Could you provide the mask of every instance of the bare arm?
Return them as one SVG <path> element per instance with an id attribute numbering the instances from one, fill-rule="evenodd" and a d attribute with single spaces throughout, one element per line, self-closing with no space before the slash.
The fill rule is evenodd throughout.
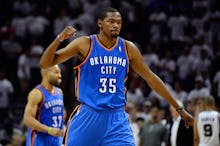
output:
<path id="1" fill-rule="evenodd" d="M 172 96 L 170 94 L 165 85 L 159 77 L 150 70 L 148 66 L 146 66 L 142 58 L 142 56 L 141 54 L 134 44 L 130 42 L 127 43 L 128 47 L 129 56 L 130 64 L 130 65 L 136 73 L 137 72 L 148 84 L 148 85 L 160 95 L 166 99 L 174 108 L 179 108 L 179 106 Z"/>
<path id="2" fill-rule="evenodd" d="M 28 101 L 25 108 L 24 116 L 23 121 L 24 119 L 24 124 L 29 127 L 38 131 L 44 132 L 48 132 L 47 131 L 49 127 L 40 123 L 36 118 L 37 108 L 38 110 L 38 104 L 41 102 L 43 97 L 42 96 L 41 92 L 37 89 L 34 89 L 29 93 L 28 97 Z"/>
<path id="3" fill-rule="evenodd" d="M 48 47 L 43 54 L 41 58 L 40 63 L 41 68 L 45 68 L 50 67 L 56 64 L 59 64 L 66 61 L 72 57 L 73 55 L 84 56 L 82 57 L 86 56 L 87 53 L 89 48 L 90 42 L 90 41 L 89 37 L 83 36 L 85 37 L 80 37 L 74 40 L 65 47 L 59 50 L 57 50 L 60 44 L 60 39 L 63 40 L 67 39 L 74 35 L 75 35 L 76 31 L 73 27 L 69 26 L 68 26 L 60 33 L 60 37 L 55 39 Z"/>
<path id="4" fill-rule="evenodd" d="M 28 97 L 28 101 L 25 108 L 23 120 L 24 124 L 29 127 L 33 129 L 41 132 L 45 132 L 47 133 L 49 128 L 48 126 L 41 123 L 36 119 L 36 115 L 38 107 L 43 98 L 41 93 L 38 89 L 35 88 L 29 93 Z M 52 128 L 50 134 L 54 136 L 58 136 L 62 135 L 62 130 L 61 130 L 58 128 Z"/>
<path id="5" fill-rule="evenodd" d="M 130 65 L 136 73 L 137 72 L 148 84 L 148 85 L 160 95 L 171 104 L 174 108 L 179 109 L 180 107 L 173 97 L 172 97 L 170 93 L 161 79 L 155 74 L 150 70 L 148 66 L 146 66 L 144 62 L 141 54 L 137 48 L 133 43 L 129 42 L 127 42 L 128 53 L 130 64 Z M 183 109 L 184 110 L 179 110 L 179 113 L 185 121 L 186 123 L 187 121 L 187 125 L 192 125 L 193 123 L 191 115 L 190 115 Z"/>
<path id="6" fill-rule="evenodd" d="M 198 146 L 199 142 L 199 138 L 197 128 L 197 118 L 195 118 L 193 127 L 193 131 L 194 137 L 193 135 L 194 139 L 194 146 Z"/>

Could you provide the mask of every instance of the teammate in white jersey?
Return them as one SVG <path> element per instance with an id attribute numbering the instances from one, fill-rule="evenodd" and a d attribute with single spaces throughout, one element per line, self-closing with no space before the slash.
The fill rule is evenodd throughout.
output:
<path id="1" fill-rule="evenodd" d="M 215 102 L 213 97 L 209 96 L 210 97 L 206 97 L 204 102 L 205 106 L 205 110 L 199 113 L 198 115 L 199 116 L 195 118 L 194 125 L 194 146 L 220 146 L 219 132 L 219 128 L 220 114 L 216 111 L 215 110 Z"/>

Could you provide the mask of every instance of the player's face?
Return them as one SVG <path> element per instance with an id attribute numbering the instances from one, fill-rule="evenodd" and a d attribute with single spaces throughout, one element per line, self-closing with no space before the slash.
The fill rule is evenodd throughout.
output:
<path id="1" fill-rule="evenodd" d="M 106 17 L 101 22 L 100 28 L 106 36 L 113 38 L 119 37 L 117 36 L 119 35 L 121 28 L 122 24 L 122 20 L 121 16 L 119 12 L 108 12 Z"/>
<path id="2" fill-rule="evenodd" d="M 62 77 L 60 68 L 58 66 L 54 66 L 49 72 L 48 74 L 49 76 L 49 80 L 50 84 L 58 86 L 60 85 L 62 81 Z"/>
<path id="3" fill-rule="evenodd" d="M 150 112 L 152 120 L 153 119 L 158 119 L 159 109 L 158 109 L 155 107 L 153 107 Z"/>

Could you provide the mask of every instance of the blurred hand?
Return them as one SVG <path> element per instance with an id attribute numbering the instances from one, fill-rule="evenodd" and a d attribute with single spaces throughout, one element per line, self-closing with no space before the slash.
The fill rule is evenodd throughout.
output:
<path id="1" fill-rule="evenodd" d="M 65 28 L 60 34 L 60 38 L 62 41 L 76 35 L 76 29 L 71 26 L 69 26 L 65 27 Z"/>
<path id="2" fill-rule="evenodd" d="M 63 130 L 62 130 L 58 128 L 52 128 L 49 134 L 56 137 L 64 135 L 63 134 Z"/>
<path id="3" fill-rule="evenodd" d="M 188 129 L 188 127 L 193 125 L 193 117 L 186 111 L 184 110 L 186 109 L 183 109 L 178 112 L 182 118 L 185 122 L 185 125 Z"/>

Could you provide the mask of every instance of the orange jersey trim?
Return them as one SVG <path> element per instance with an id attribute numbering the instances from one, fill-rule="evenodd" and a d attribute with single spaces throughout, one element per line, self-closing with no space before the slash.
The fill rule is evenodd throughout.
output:
<path id="1" fill-rule="evenodd" d="M 79 95 L 78 89 L 80 81 L 80 74 L 81 70 L 80 67 L 85 64 L 88 59 L 89 58 L 93 48 L 93 41 L 91 36 L 91 44 L 89 50 L 89 52 L 87 56 L 82 63 L 77 66 L 73 67 L 75 68 L 72 68 L 78 70 L 77 77 L 77 81 L 76 85 L 75 90 L 76 95 L 74 96 L 78 97 Z"/>
<path id="2" fill-rule="evenodd" d="M 45 100 L 44 94 L 42 92 L 39 88 L 35 88 L 37 89 L 41 92 L 42 96 L 42 101 L 39 107 L 38 108 L 38 113 L 37 117 L 36 117 L 39 122 L 40 120 L 40 118 L 41 110 L 40 110 L 43 105 L 43 104 Z"/>
<path id="3" fill-rule="evenodd" d="M 91 37 L 91 45 L 89 49 L 89 52 L 87 56 L 84 60 L 83 62 L 78 65 L 74 67 L 74 69 L 78 69 L 79 68 L 86 63 L 86 62 L 90 56 L 91 53 L 93 48 L 92 45 L 93 47 L 93 41 Z"/>
<path id="4" fill-rule="evenodd" d="M 113 45 L 110 49 L 105 47 L 99 40 L 97 36 L 98 35 L 95 36 L 96 40 L 101 47 L 108 51 L 109 51 L 113 50 L 117 45 L 118 43 L 118 36 L 115 43 L 114 46 Z"/>
<path id="5" fill-rule="evenodd" d="M 31 131 L 31 138 L 30 145 L 33 146 L 34 146 L 35 133 L 33 129 Z"/>
<path id="6" fill-rule="evenodd" d="M 127 46 L 124 39 L 123 40 L 124 49 L 126 56 L 126 57 L 128 61 L 128 65 L 127 72 L 129 72 L 129 60 L 128 53 Z"/>
<path id="7" fill-rule="evenodd" d="M 82 105 L 78 105 L 78 107 L 77 105 L 71 114 L 70 114 L 68 122 L 69 124 L 66 130 L 65 136 L 64 145 L 66 145 L 67 140 L 69 133 L 69 127 L 72 121 L 74 115 L 79 113 L 80 109 Z"/>

